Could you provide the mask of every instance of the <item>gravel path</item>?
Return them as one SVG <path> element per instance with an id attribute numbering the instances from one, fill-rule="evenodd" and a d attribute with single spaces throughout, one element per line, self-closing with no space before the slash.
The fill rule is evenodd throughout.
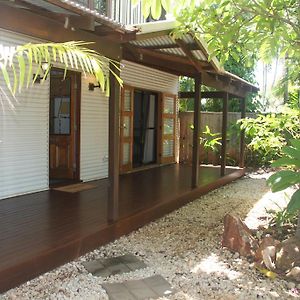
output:
<path id="1" fill-rule="evenodd" d="M 162 299 L 220 299 L 224 300 L 235 299 L 291 299 L 298 298 L 300 291 L 292 285 L 279 279 L 274 280 L 266 279 L 256 272 L 246 259 L 241 259 L 235 254 L 233 255 L 220 247 L 220 243 L 223 227 L 222 221 L 225 213 L 233 213 L 242 217 L 250 227 L 254 228 L 261 224 L 260 217 L 266 214 L 264 207 L 276 207 L 274 203 L 276 199 L 283 205 L 285 201 L 282 193 L 272 194 L 266 186 L 264 175 L 251 175 L 210 193 L 178 210 L 152 223 L 129 235 L 89 253 L 75 261 L 62 266 L 2 295 L 0 299 L 108 299 L 106 294 L 100 285 L 104 282 L 119 282 L 129 279 L 138 279 L 158 274 L 166 278 L 179 292 L 175 295 Z M 83 261 L 104 257 L 117 256 L 132 252 L 147 264 L 148 268 L 126 274 L 112 276 L 105 279 L 91 275 L 82 266 Z"/>

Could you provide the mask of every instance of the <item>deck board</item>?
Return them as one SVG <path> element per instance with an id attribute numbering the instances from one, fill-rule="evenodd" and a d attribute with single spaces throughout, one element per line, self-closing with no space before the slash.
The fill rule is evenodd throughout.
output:
<path id="1" fill-rule="evenodd" d="M 120 189 L 119 220 L 111 224 L 107 223 L 107 213 L 108 179 L 93 181 L 97 188 L 76 193 L 69 193 L 53 190 L 29 194 L 7 199 L 0 201 L 0 226 L 1 230 L 0 243 L 0 291 L 2 292 L 40 274 L 79 256 L 103 244 L 113 240 L 173 210 L 194 199 L 198 196 L 227 183 L 243 175 L 243 170 L 227 168 L 227 176 L 220 178 L 220 168 L 200 167 L 200 188 L 191 190 L 191 166 L 176 164 L 120 176 Z"/>

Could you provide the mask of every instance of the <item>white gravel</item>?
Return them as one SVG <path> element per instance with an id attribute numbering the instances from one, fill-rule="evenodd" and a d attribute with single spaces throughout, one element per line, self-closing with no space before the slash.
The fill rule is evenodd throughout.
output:
<path id="1" fill-rule="evenodd" d="M 254 228 L 263 222 L 258 218 L 265 215 L 265 207 L 277 207 L 273 202 L 278 201 L 282 206 L 286 202 L 282 193 L 272 194 L 266 186 L 264 175 L 251 175 L 210 193 L 174 212 L 152 223 L 129 235 L 96 250 L 72 262 L 45 274 L 1 295 L 0 299 L 108 299 L 107 295 L 100 285 L 104 282 L 119 282 L 128 279 L 138 279 L 157 274 L 164 276 L 179 292 L 175 295 L 162 299 L 220 299 L 224 300 L 235 299 L 293 299 L 299 297 L 300 289 L 280 279 L 272 280 L 263 277 L 244 259 L 221 248 L 220 244 L 223 227 L 223 218 L 226 213 L 233 213 L 242 217 L 250 227 Z M 104 257 L 118 256 L 127 253 L 134 253 L 147 264 L 148 268 L 122 275 L 117 275 L 106 278 L 95 277 L 88 273 L 82 265 L 83 261 Z"/>

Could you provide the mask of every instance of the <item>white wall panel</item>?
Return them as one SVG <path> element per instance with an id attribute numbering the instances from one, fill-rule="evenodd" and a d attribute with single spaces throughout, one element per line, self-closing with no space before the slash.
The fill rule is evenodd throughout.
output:
<path id="1" fill-rule="evenodd" d="M 108 97 L 96 87 L 94 91 L 88 91 L 88 83 L 93 82 L 95 83 L 93 78 L 88 76 L 87 78 L 83 77 L 81 91 L 82 91 L 81 108 L 81 135 L 80 176 L 83 181 L 87 181 L 97 179 L 108 177 L 108 101 Z"/>
<path id="2" fill-rule="evenodd" d="M 179 80 L 178 76 L 147 67 L 132 62 L 126 61 L 122 61 L 121 76 L 125 84 L 138 88 L 144 89 L 148 89 L 154 91 L 170 93 L 177 95 L 178 91 L 178 80 Z"/>
<path id="3" fill-rule="evenodd" d="M 0 77 L 0 178 L 0 199 L 20 194 L 42 190 L 48 188 L 48 146 L 49 90 L 49 79 L 43 84 L 36 84 L 28 89 L 24 88 L 21 93 L 17 93 L 15 97 L 11 96 L 5 85 L 2 74 Z M 3 30 L 0 30 L 0 44 L 10 46 L 27 43 L 34 40 L 31 38 Z"/>

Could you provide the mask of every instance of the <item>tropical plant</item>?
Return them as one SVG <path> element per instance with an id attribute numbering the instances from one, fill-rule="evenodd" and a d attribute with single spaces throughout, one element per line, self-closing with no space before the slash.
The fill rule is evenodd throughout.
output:
<path id="1" fill-rule="evenodd" d="M 267 166 L 272 161 L 278 158 L 283 154 L 282 150 L 284 146 L 288 144 L 288 140 L 293 139 L 300 139 L 300 133 L 299 123 L 300 117 L 300 110 L 291 108 L 289 106 L 285 106 L 280 114 L 274 114 L 258 115 L 257 118 L 247 118 L 239 120 L 238 123 L 241 129 L 245 131 L 246 141 L 248 153 L 248 159 L 251 155 L 251 162 L 258 165 L 262 164 Z"/>
<path id="2" fill-rule="evenodd" d="M 109 92 L 109 72 L 112 72 L 121 85 L 121 79 L 108 67 L 111 63 L 114 67 L 119 68 L 117 62 L 111 60 L 101 55 L 97 52 L 84 46 L 92 44 L 80 41 L 72 41 L 63 43 L 55 43 L 27 44 L 14 47 L 8 47 L 0 44 L 0 68 L 6 84 L 10 91 L 14 94 L 22 89 L 26 84 L 26 87 L 35 82 L 39 75 L 47 75 L 51 68 L 52 64 L 58 64 L 64 68 L 66 73 L 68 68 L 80 69 L 84 74 L 88 73 L 94 75 L 103 91 Z M 45 62 L 47 63 L 45 70 L 41 69 Z M 9 74 L 9 70 L 12 70 L 13 78 Z M 47 76 L 43 76 L 44 80 Z"/>
<path id="3" fill-rule="evenodd" d="M 208 156 L 209 152 L 212 152 L 217 153 L 219 150 L 220 143 L 221 137 L 220 133 L 212 133 L 208 125 L 207 126 L 206 124 L 205 129 L 201 134 L 199 138 L 199 142 L 203 147 L 206 154 L 206 162 L 208 162 Z M 194 129 L 194 127 L 191 123 L 190 127 L 193 131 Z"/>
<path id="4" fill-rule="evenodd" d="M 300 237 L 300 139 L 297 140 L 293 139 L 289 141 L 292 145 L 283 147 L 284 156 L 280 158 L 271 165 L 274 167 L 285 167 L 288 169 L 281 170 L 270 176 L 270 177 L 267 181 L 271 188 L 273 192 L 276 192 L 284 190 L 289 187 L 294 186 L 298 189 L 293 193 L 286 209 L 287 213 L 292 214 L 299 213 L 298 221 L 298 225 L 296 233 L 296 236 Z"/>

